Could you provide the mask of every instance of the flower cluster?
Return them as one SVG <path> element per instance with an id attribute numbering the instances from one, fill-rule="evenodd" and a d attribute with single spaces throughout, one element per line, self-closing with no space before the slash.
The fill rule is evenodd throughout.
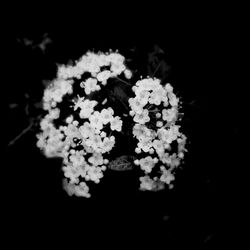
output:
<path id="1" fill-rule="evenodd" d="M 123 122 L 119 116 L 115 116 L 115 111 L 110 107 L 103 108 L 94 98 L 91 94 L 101 90 L 106 85 L 109 78 L 113 78 L 123 73 L 125 78 L 130 78 L 132 73 L 124 65 L 125 58 L 117 52 L 103 53 L 96 54 L 89 52 L 72 66 L 61 65 L 58 70 L 57 77 L 45 90 L 43 99 L 44 109 L 47 113 L 40 123 L 41 132 L 37 135 L 38 139 L 37 145 L 44 153 L 48 157 L 61 157 L 63 160 L 63 170 L 66 178 L 64 181 L 64 187 L 68 194 L 86 197 L 90 197 L 89 188 L 86 182 L 91 181 L 95 183 L 99 183 L 109 161 L 105 156 L 112 150 L 116 143 L 115 136 L 110 134 L 121 131 Z M 74 97 L 74 88 L 77 82 L 73 79 L 81 79 L 82 75 L 87 72 L 91 75 L 88 79 L 81 81 L 79 87 L 83 89 L 81 96 L 77 92 L 77 98 Z M 70 113 L 62 121 L 61 111 L 59 107 L 62 103 L 70 108 Z M 102 104 L 106 104 L 107 100 L 103 100 Z M 103 66 L 106 70 L 101 70 Z M 67 104 L 66 100 L 70 100 Z"/>
<path id="2" fill-rule="evenodd" d="M 158 190 L 163 189 L 165 184 L 169 185 L 169 187 L 172 187 L 171 181 L 174 180 L 173 170 L 180 165 L 181 160 L 184 156 L 186 140 L 185 135 L 180 132 L 180 126 L 175 124 L 178 120 L 178 106 L 179 100 L 173 92 L 173 88 L 169 83 L 164 86 L 161 83 L 159 79 L 147 78 L 136 82 L 135 86 L 132 88 L 135 94 L 135 97 L 129 99 L 129 104 L 131 108 L 130 114 L 133 118 L 135 124 L 133 128 L 133 135 L 138 141 L 135 151 L 138 155 L 143 155 L 144 157 L 136 159 L 134 163 L 139 166 L 145 174 L 145 176 L 140 177 L 141 184 L 140 187 L 141 190 Z M 178 145 L 178 152 L 173 154 L 171 145 L 175 140 Z M 155 176 L 151 178 L 150 174 Z M 160 172 L 160 176 L 156 175 Z"/>
<path id="3" fill-rule="evenodd" d="M 45 91 L 43 100 L 44 104 L 44 109 L 48 110 L 55 107 L 58 103 L 62 102 L 63 97 L 67 94 L 72 94 L 73 90 L 72 86 L 74 83 L 74 79 L 80 79 L 85 72 L 90 73 L 91 77 L 86 80 L 81 82 L 80 85 L 84 90 L 87 96 L 92 92 L 100 90 L 102 86 L 106 85 L 109 78 L 113 78 L 119 76 L 117 75 L 123 74 L 125 78 L 130 79 L 132 76 L 132 72 L 126 68 L 125 61 L 125 57 L 117 52 L 110 51 L 110 53 L 98 53 L 88 52 L 80 58 L 81 59 L 74 64 L 76 65 L 59 65 L 57 74 L 57 78 L 51 83 Z M 102 68 L 107 68 L 103 71 Z"/>
<path id="4" fill-rule="evenodd" d="M 47 157 L 60 157 L 63 161 L 62 169 L 65 177 L 63 185 L 68 194 L 86 197 L 90 197 L 90 183 L 99 183 L 104 174 L 103 173 L 107 168 L 122 171 L 139 167 L 144 174 L 140 179 L 140 190 L 162 190 L 167 184 L 171 189 L 175 169 L 180 165 L 186 150 L 186 136 L 180 132 L 179 117 L 179 100 L 173 92 L 173 87 L 168 83 L 163 85 L 159 79 L 147 77 L 136 82 L 133 87 L 127 84 L 130 94 L 132 90 L 135 96 L 130 98 L 125 93 L 121 93 L 122 89 L 117 86 L 117 81 L 113 81 L 114 85 L 109 85 L 113 78 L 128 83 L 120 78 L 132 79 L 132 72 L 125 66 L 125 58 L 117 52 L 110 51 L 109 53 L 98 53 L 88 52 L 72 65 L 59 65 L 57 76 L 45 90 L 43 98 L 43 107 L 46 113 L 40 123 L 41 132 L 37 136 L 37 145 Z M 110 163 L 109 157 L 111 152 L 117 144 L 118 132 L 136 138 L 134 155 L 126 156 L 119 156 Z M 118 103 L 122 103 L 128 113 L 124 114 L 116 108 Z M 117 102 L 113 104 L 112 93 L 117 93 Z M 124 129 L 130 129 L 129 122 L 131 123 L 131 130 L 124 133 Z M 122 115 L 126 121 L 121 119 Z M 112 88 L 116 91 L 112 92 Z"/>

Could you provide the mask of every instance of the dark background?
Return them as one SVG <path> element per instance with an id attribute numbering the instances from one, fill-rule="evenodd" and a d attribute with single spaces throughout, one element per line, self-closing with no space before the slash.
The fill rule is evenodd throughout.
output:
<path id="1" fill-rule="evenodd" d="M 171 22 L 165 20 L 164 14 L 143 17 L 139 15 L 136 23 L 131 20 L 129 14 L 112 16 L 102 19 L 110 23 L 106 27 L 100 17 L 98 24 L 92 18 L 77 16 L 65 18 L 57 18 L 51 22 L 33 22 L 33 17 L 22 22 L 16 20 L 10 33 L 11 69 L 12 73 L 6 87 L 7 106 L 8 112 L 6 154 L 8 160 L 5 166 L 9 172 L 7 189 L 10 233 L 16 233 L 24 243 L 30 236 L 39 242 L 50 237 L 55 240 L 70 242 L 74 240 L 86 243 L 92 236 L 97 244 L 100 236 L 106 236 L 103 244 L 112 245 L 116 239 L 121 245 L 135 241 L 143 244 L 154 243 L 155 247 L 164 246 L 170 249 L 181 247 L 213 248 L 220 241 L 224 245 L 225 218 L 228 195 L 233 189 L 232 184 L 226 177 L 226 173 L 230 167 L 238 163 L 234 155 L 238 153 L 237 143 L 238 129 L 235 114 L 239 114 L 240 99 L 235 92 L 235 85 L 231 83 L 235 66 L 231 64 L 234 52 L 228 53 L 231 47 L 228 23 L 223 21 L 219 23 L 209 16 L 202 17 L 202 13 L 197 17 L 179 19 L 177 15 Z M 70 59 L 76 60 L 89 49 L 99 50 L 118 49 L 126 54 L 133 48 L 137 53 L 138 66 L 143 67 L 144 57 L 152 50 L 154 45 L 158 45 L 165 53 L 166 62 L 170 66 L 167 78 L 174 87 L 176 93 L 183 98 L 185 117 L 183 121 L 183 129 L 189 140 L 187 155 L 182 169 L 176 175 L 175 187 L 172 191 L 167 190 L 156 193 L 141 192 L 137 190 L 139 178 L 131 171 L 124 173 L 108 171 L 98 185 L 91 190 L 92 197 L 88 199 L 67 196 L 62 187 L 62 174 L 60 160 L 56 159 L 46 159 L 36 146 L 36 119 L 39 115 L 44 87 L 43 79 L 49 80 L 55 77 L 57 63 L 68 63 Z M 35 126 L 12 144 L 8 144 L 29 125 L 33 121 Z M 38 46 L 47 36 L 52 42 L 43 50 Z M 23 38 L 35 41 L 30 45 L 25 47 Z"/>

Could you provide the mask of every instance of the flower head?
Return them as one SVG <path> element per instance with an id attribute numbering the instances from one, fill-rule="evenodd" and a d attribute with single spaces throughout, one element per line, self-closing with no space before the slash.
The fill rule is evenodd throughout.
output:
<path id="1" fill-rule="evenodd" d="M 86 81 L 81 83 L 81 87 L 84 87 L 85 88 L 85 92 L 87 96 L 88 95 L 92 92 L 100 90 L 102 88 L 98 85 L 97 84 L 97 80 L 94 78 L 88 78 Z"/>
<path id="2" fill-rule="evenodd" d="M 41 131 L 37 136 L 37 145 L 47 157 L 61 157 L 63 164 L 62 169 L 66 178 L 62 184 L 68 194 L 89 198 L 90 196 L 88 182 L 99 183 L 109 162 L 108 156 L 114 155 L 109 154 L 120 141 L 120 137 L 131 136 L 136 142 L 132 157 L 135 166 L 143 171 L 145 176 L 140 177 L 140 190 L 162 190 L 166 184 L 171 188 L 171 183 L 174 178 L 174 169 L 178 167 L 184 157 L 186 138 L 179 130 L 180 126 L 175 124 L 178 119 L 178 108 L 179 100 L 173 92 L 173 88 L 169 83 L 164 85 L 160 79 L 148 77 L 135 82 L 131 70 L 126 67 L 125 57 L 118 52 L 96 53 L 89 51 L 77 61 L 71 65 L 62 65 L 58 66 L 57 78 L 45 89 L 43 99 L 43 108 L 47 113 L 41 121 L 40 126 Z M 117 92 L 117 99 L 121 101 L 125 108 L 118 111 L 119 117 L 116 112 L 116 102 L 112 103 L 112 98 L 106 96 L 113 90 Z M 117 79 L 121 80 L 119 84 L 132 85 L 132 96 L 118 93 L 121 85 L 117 86 Z M 110 161 L 120 164 L 120 169 L 133 168 L 122 155 L 118 161 Z M 123 133 L 125 129 L 129 129 L 132 122 L 132 129 Z M 177 147 L 170 146 L 176 141 Z M 129 79 L 129 83 L 121 79 Z M 122 135 L 115 138 L 121 131 Z M 91 76 L 86 79 L 86 75 Z"/>
<path id="3" fill-rule="evenodd" d="M 147 109 L 143 109 L 141 113 L 136 113 L 136 115 L 135 115 L 133 120 L 138 123 L 140 124 L 144 124 L 150 121 L 149 113 Z"/>
<path id="4" fill-rule="evenodd" d="M 119 132 L 121 131 L 122 127 L 122 121 L 119 116 L 114 117 L 111 121 L 110 124 L 110 126 L 111 130 L 115 130 Z"/>

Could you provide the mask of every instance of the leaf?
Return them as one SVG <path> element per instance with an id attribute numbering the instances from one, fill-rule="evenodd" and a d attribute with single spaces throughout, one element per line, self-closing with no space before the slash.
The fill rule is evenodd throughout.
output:
<path id="1" fill-rule="evenodd" d="M 112 170 L 119 171 L 123 171 L 132 170 L 134 167 L 133 160 L 134 162 L 135 158 L 134 156 L 124 155 L 119 157 L 118 157 L 114 160 L 109 163 L 108 168 Z"/>

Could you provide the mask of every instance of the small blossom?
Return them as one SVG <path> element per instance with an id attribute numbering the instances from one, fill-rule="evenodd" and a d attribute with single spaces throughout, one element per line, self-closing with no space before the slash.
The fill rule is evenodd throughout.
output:
<path id="1" fill-rule="evenodd" d="M 140 189 L 143 190 L 153 190 L 154 188 L 154 180 L 153 180 L 147 175 L 145 176 L 139 178 L 139 179 L 141 183 L 140 184 Z"/>
<path id="2" fill-rule="evenodd" d="M 68 117 L 67 117 L 65 121 L 66 121 L 66 123 L 70 124 L 68 123 L 72 123 L 73 119 L 73 116 L 72 115 Z"/>
<path id="3" fill-rule="evenodd" d="M 80 103 L 79 106 L 81 110 L 79 116 L 80 114 L 80 118 L 84 119 L 85 118 L 89 118 L 93 112 L 94 110 L 94 108 L 97 104 L 97 102 L 93 100 L 93 102 L 91 99 L 91 101 L 87 99 Z"/>
<path id="4" fill-rule="evenodd" d="M 138 113 L 135 115 L 133 120 L 138 123 L 140 124 L 144 124 L 150 121 L 149 113 L 148 110 L 144 109 L 143 109 L 142 113 Z"/>
<path id="5" fill-rule="evenodd" d="M 135 147 L 135 152 L 138 154 L 142 153 L 141 152 L 141 148 L 137 147 L 136 149 Z"/>
<path id="6" fill-rule="evenodd" d="M 159 112 L 156 113 L 156 118 L 159 118 L 157 119 L 161 118 L 161 113 Z"/>
<path id="7" fill-rule="evenodd" d="M 152 147 L 152 144 L 151 139 L 145 138 L 138 142 L 137 146 L 143 151 L 145 152 L 149 152 L 151 147 Z"/>
<path id="8" fill-rule="evenodd" d="M 76 186 L 75 187 L 75 195 L 78 196 L 89 198 L 91 195 L 89 193 L 89 188 L 85 182 L 80 182 L 80 184 Z"/>
<path id="9" fill-rule="evenodd" d="M 141 164 L 140 163 L 140 162 L 137 158 L 135 161 L 134 159 L 134 164 L 137 165 Z"/>
<path id="10" fill-rule="evenodd" d="M 178 102 L 179 100 L 174 93 L 168 93 L 168 96 L 170 105 L 174 107 L 178 105 Z"/>
<path id="11" fill-rule="evenodd" d="M 161 88 L 159 88 L 155 90 L 154 89 L 150 96 L 149 101 L 150 104 L 154 104 L 158 106 L 159 105 L 161 104 L 164 93 L 164 90 Z"/>
<path id="12" fill-rule="evenodd" d="M 106 132 L 102 131 L 100 134 L 100 135 L 102 138 L 106 137 L 107 133 L 106 135 Z"/>
<path id="13" fill-rule="evenodd" d="M 102 153 L 108 152 L 114 147 L 115 143 L 115 139 L 112 135 L 110 138 L 106 137 L 104 139 L 102 143 Z"/>
<path id="14" fill-rule="evenodd" d="M 162 112 L 162 118 L 164 121 L 171 122 L 177 117 L 177 110 L 174 108 L 170 108 L 172 109 L 163 109 Z"/>
<path id="15" fill-rule="evenodd" d="M 140 101 L 142 106 L 144 106 L 148 103 L 150 95 L 149 91 L 145 90 L 140 90 L 139 92 L 138 90 L 138 94 L 136 90 L 136 94 L 137 98 L 139 98 Z"/>
<path id="16" fill-rule="evenodd" d="M 112 73 L 108 70 L 104 70 L 106 71 L 103 71 L 97 74 L 97 80 L 100 82 L 105 82 L 110 78 L 111 74 Z"/>
<path id="17" fill-rule="evenodd" d="M 150 91 L 148 90 L 153 90 L 159 87 L 160 86 L 160 82 L 159 79 L 146 78 L 148 79 L 143 79 L 136 82 L 136 86 L 140 87 L 142 89 L 146 90 Z"/>
<path id="18" fill-rule="evenodd" d="M 111 121 L 110 126 L 111 130 L 114 130 L 121 131 L 122 126 L 122 122 L 119 116 L 114 117 Z"/>
<path id="19" fill-rule="evenodd" d="M 166 91 L 170 93 L 173 92 L 173 88 L 168 82 L 164 87 Z"/>
<path id="20" fill-rule="evenodd" d="M 140 99 L 138 98 L 130 98 L 129 100 L 129 104 L 132 110 L 136 113 L 141 113 L 143 109 L 143 105 L 144 106 Z"/>
<path id="21" fill-rule="evenodd" d="M 103 158 L 101 153 L 94 153 L 90 158 L 89 156 L 88 162 L 92 164 L 93 165 L 97 166 L 98 165 L 102 165 L 103 163 Z"/>
<path id="22" fill-rule="evenodd" d="M 100 112 L 96 111 L 89 117 L 90 125 L 99 132 L 103 127 L 102 115 L 101 117 Z"/>
<path id="23" fill-rule="evenodd" d="M 86 95 L 88 95 L 92 92 L 97 91 L 101 89 L 99 85 L 97 85 L 97 80 L 93 78 L 88 78 L 83 84 L 84 86 Z"/>
<path id="24" fill-rule="evenodd" d="M 148 156 L 145 158 L 140 159 L 140 163 L 141 169 L 145 171 L 146 173 L 150 173 L 151 172 L 153 167 L 154 167 L 155 163 L 151 156 Z"/>
<path id="25" fill-rule="evenodd" d="M 104 125 L 105 125 L 112 121 L 113 119 L 114 112 L 112 108 L 109 107 L 108 109 L 103 109 L 101 112 L 102 121 Z"/>
<path id="26" fill-rule="evenodd" d="M 133 128 L 133 132 L 132 132 L 134 136 L 138 138 L 138 139 L 143 137 L 145 134 L 145 126 L 140 124 L 135 124 L 135 126 Z"/>
<path id="27" fill-rule="evenodd" d="M 124 74 L 127 79 L 131 79 L 132 75 L 132 72 L 130 70 L 126 70 L 125 69 Z"/>
<path id="28" fill-rule="evenodd" d="M 100 167 L 91 166 L 88 170 L 88 174 L 89 180 L 96 182 L 94 183 L 99 183 L 101 178 L 103 177 L 103 175 L 102 171 Z"/>
<path id="29" fill-rule="evenodd" d="M 159 128 L 163 126 L 163 122 L 161 121 L 157 121 L 156 124 L 157 128 L 158 126 Z"/>
<path id="30" fill-rule="evenodd" d="M 162 154 L 164 151 L 164 144 L 162 140 L 159 140 L 155 139 L 152 144 L 152 145 L 155 149 L 158 154 Z"/>
<path id="31" fill-rule="evenodd" d="M 160 167 L 160 168 L 162 172 L 162 174 L 160 178 L 160 182 L 161 181 L 169 185 L 171 181 L 173 181 L 175 179 L 172 173 L 169 171 L 163 166 Z"/>
<path id="32" fill-rule="evenodd" d="M 89 122 L 84 122 L 84 123 L 81 127 L 80 125 L 79 131 L 81 134 L 83 138 L 88 138 L 89 136 L 94 134 L 94 130 L 92 126 L 91 126 Z"/>

